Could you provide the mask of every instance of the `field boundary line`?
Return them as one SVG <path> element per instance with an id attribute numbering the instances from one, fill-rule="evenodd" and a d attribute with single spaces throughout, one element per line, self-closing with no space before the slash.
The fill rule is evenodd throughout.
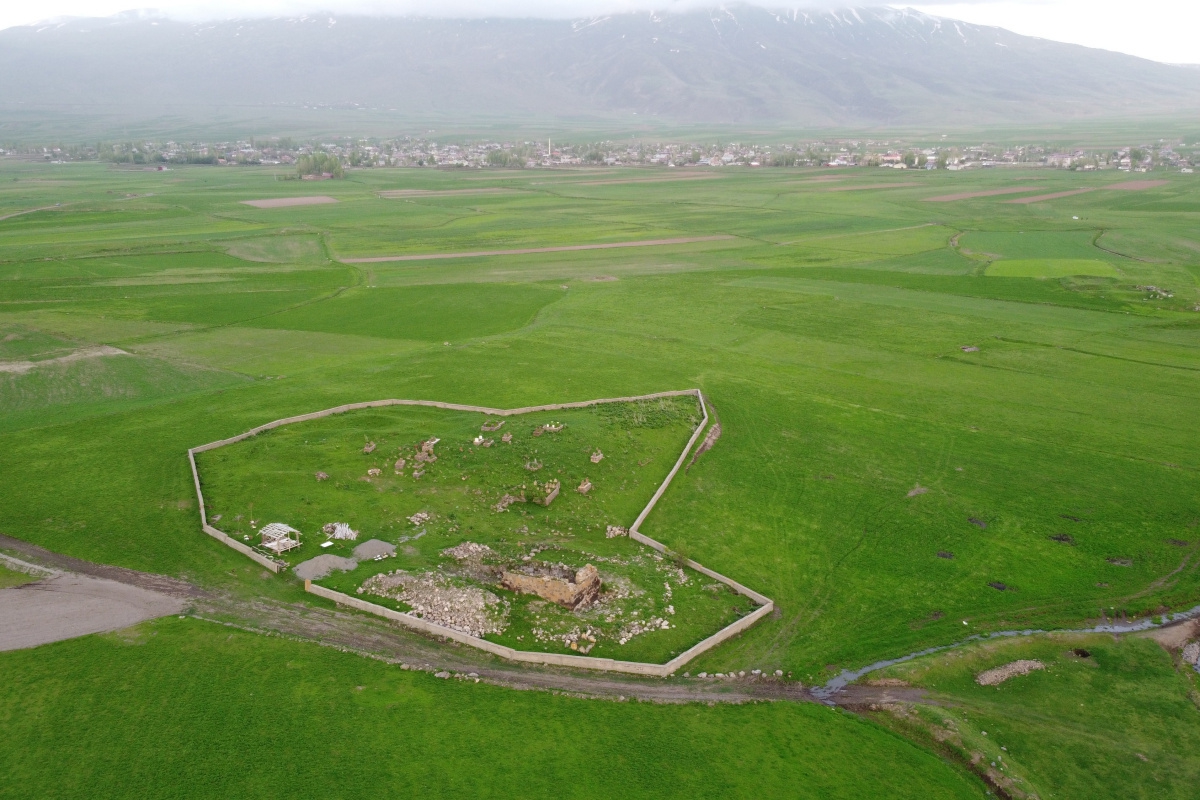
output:
<path id="1" fill-rule="evenodd" d="M 735 621 L 663 664 L 520 650 L 497 644 L 373 603 L 304 581 L 305 591 L 336 603 L 397 622 L 415 631 L 458 642 L 512 661 L 659 677 L 667 677 L 694 658 L 746 630 L 774 610 L 774 603 L 770 598 L 690 559 L 681 559 L 685 565 L 745 596 L 760 607 Z M 286 562 L 265 555 L 209 525 L 195 455 L 244 440 L 282 426 L 364 409 L 397 406 L 427 407 L 507 417 L 537 412 L 591 407 L 596 405 L 651 400 L 669 397 L 694 396 L 702 412 L 702 418 L 674 465 L 629 529 L 629 538 L 664 554 L 671 555 L 673 551 L 638 530 L 669 486 L 710 421 L 707 402 L 699 389 L 665 391 L 642 395 L 502 409 L 426 400 L 391 399 L 353 403 L 269 422 L 238 435 L 191 448 L 187 452 L 198 501 L 202 531 L 278 574 L 287 568 Z"/>
<path id="2" fill-rule="evenodd" d="M 734 235 L 718 235 L 620 242 L 534 248 L 446 253 L 421 254 L 390 256 L 348 258 L 338 259 L 343 263 L 352 264 L 413 261 L 532 254 L 624 248 L 635 247 L 661 246 L 736 239 Z"/>

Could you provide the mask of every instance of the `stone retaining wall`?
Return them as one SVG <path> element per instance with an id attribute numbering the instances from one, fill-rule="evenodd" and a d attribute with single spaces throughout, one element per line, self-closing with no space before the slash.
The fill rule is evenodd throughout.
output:
<path id="1" fill-rule="evenodd" d="M 751 599 L 759 608 L 705 639 L 664 664 L 622 661 L 596 657 L 517 650 L 491 642 L 305 581 L 305 591 L 339 604 L 389 619 L 420 632 L 458 642 L 513 661 L 660 677 L 668 676 L 697 656 L 746 630 L 775 609 L 772 600 L 690 559 L 683 559 L 687 566 Z M 535 406 L 513 409 L 499 409 L 434 401 L 393 399 L 356 403 L 269 422 L 237 436 L 195 447 L 188 451 L 204 532 L 278 573 L 284 565 L 259 553 L 208 524 L 195 454 L 238 442 L 274 428 L 351 411 L 400 405 L 430 407 L 447 410 L 476 412 L 494 416 L 508 417 L 535 412 L 582 408 L 600 404 L 641 401 L 689 395 L 696 396 L 704 416 L 675 464 L 628 531 L 630 538 L 665 554 L 671 554 L 669 548 L 637 531 L 662 496 L 709 423 L 708 405 L 699 389 L 660 392 L 644 395 Z"/>

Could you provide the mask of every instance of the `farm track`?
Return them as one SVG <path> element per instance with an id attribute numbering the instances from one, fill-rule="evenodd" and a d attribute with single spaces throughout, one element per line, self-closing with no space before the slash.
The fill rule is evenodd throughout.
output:
<path id="1" fill-rule="evenodd" d="M 850 686 L 821 699 L 800 684 L 771 678 L 726 680 L 651 680 L 607 674 L 509 664 L 469 648 L 435 642 L 368 615 L 262 598 L 248 599 L 217 590 L 208 590 L 178 579 L 72 558 L 0 533 L 0 548 L 32 562 L 65 571 L 119 582 L 189 601 L 191 617 L 255 633 L 312 642 L 395 664 L 428 671 L 446 670 L 462 674 L 473 672 L 488 683 L 517 690 L 542 690 L 593 698 L 616 699 L 626 698 L 661 703 L 739 703 L 761 701 L 823 702 L 850 708 L 865 708 L 872 704 L 906 702 L 929 702 L 925 691 L 908 687 Z"/>

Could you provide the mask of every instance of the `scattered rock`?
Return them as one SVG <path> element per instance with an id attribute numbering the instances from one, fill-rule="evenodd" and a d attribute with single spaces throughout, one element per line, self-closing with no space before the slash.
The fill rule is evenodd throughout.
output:
<path id="1" fill-rule="evenodd" d="M 1181 656 L 1183 661 L 1193 666 L 1200 664 L 1200 642 L 1192 642 L 1182 647 Z"/>
<path id="2" fill-rule="evenodd" d="M 323 481 L 328 479 L 330 477 L 325 472 L 319 471 L 315 473 L 315 479 L 318 481 Z"/>
<path id="3" fill-rule="evenodd" d="M 377 539 L 370 539 L 355 547 L 353 551 L 354 557 L 360 560 L 376 559 L 382 557 L 390 557 L 395 555 L 396 551 L 396 546 Z"/>
<path id="4" fill-rule="evenodd" d="M 435 673 L 434 677 L 441 679 L 450 679 L 450 673 L 446 671 L 440 671 Z"/>
<path id="5" fill-rule="evenodd" d="M 975 680 L 977 684 L 985 686 L 997 685 L 1011 678 L 1028 674 L 1033 671 L 1046 669 L 1044 663 L 1039 660 L 1032 660 L 1022 659 L 978 674 Z"/>
<path id="6" fill-rule="evenodd" d="M 307 580 L 318 580 L 331 574 L 335 571 L 350 571 L 356 568 L 359 563 L 354 559 L 350 559 L 330 554 L 316 556 L 293 567 L 293 572 L 297 577 Z"/>
<path id="7" fill-rule="evenodd" d="M 968 346 L 961 346 L 960 349 L 963 352 L 979 352 L 980 348 L 977 346 L 966 345 Z"/>
<path id="8" fill-rule="evenodd" d="M 907 497 L 909 498 L 925 494 L 930 490 L 926 487 L 923 487 L 918 483 L 914 488 L 907 493 Z"/>
<path id="9" fill-rule="evenodd" d="M 377 477 L 381 475 L 381 470 L 378 468 L 370 468 L 368 471 L 368 477 Z"/>
<path id="10" fill-rule="evenodd" d="M 526 502 L 524 495 L 516 496 L 509 494 L 505 494 L 501 497 L 500 501 L 492 506 L 492 510 L 498 513 L 506 511 L 511 504 L 519 502 Z"/>
<path id="11" fill-rule="evenodd" d="M 431 519 L 431 515 L 429 513 L 422 511 L 423 512 L 418 512 L 407 518 L 410 523 L 414 525 L 420 525 L 426 523 Z"/>
<path id="12" fill-rule="evenodd" d="M 622 536 L 628 536 L 629 532 L 627 528 L 620 526 L 608 525 L 606 529 L 606 538 L 614 538 Z"/>
<path id="13" fill-rule="evenodd" d="M 467 541 L 453 547 L 442 550 L 443 555 L 452 557 L 457 560 L 462 560 L 474 557 L 481 557 L 493 552 L 489 547 L 485 545 Z"/>

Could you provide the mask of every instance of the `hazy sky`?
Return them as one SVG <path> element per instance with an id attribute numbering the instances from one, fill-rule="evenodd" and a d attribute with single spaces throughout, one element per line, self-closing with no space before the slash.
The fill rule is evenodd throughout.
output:
<path id="1" fill-rule="evenodd" d="M 931 0 L 910 5 L 928 13 L 1006 28 L 1019 33 L 1124 52 L 1161 61 L 1200 64 L 1200 0 L 1047 0 Z M 653 3 L 642 0 L 412 0 L 162 0 L 157 0 L 154 7 L 167 16 L 190 19 L 286 15 L 317 12 L 417 14 L 433 16 L 527 16 L 572 17 L 654 8 L 663 11 L 715 6 L 719 3 L 690 0 L 665 0 Z M 103 16 L 138 7 L 135 0 L 46 0 L 28 5 L 9 1 L 0 3 L 0 28 L 32 23 L 58 16 Z M 755 2 L 772 8 L 889 5 L 900 7 L 910 4 L 871 0 L 813 0 L 809 2 Z"/>

